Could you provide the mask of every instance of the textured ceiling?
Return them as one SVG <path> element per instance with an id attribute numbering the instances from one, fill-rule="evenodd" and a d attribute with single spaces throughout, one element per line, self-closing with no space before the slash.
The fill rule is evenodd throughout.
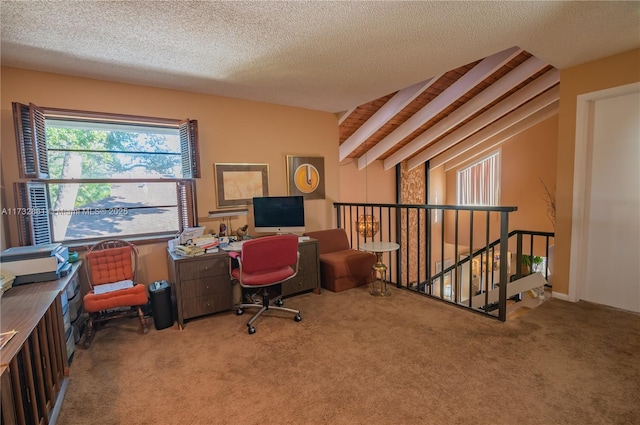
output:
<path id="1" fill-rule="evenodd" d="M 171 1 L 167 2 L 55 1 L 1 1 L 1 65 L 248 99 L 333 112 L 342 112 L 517 45 L 525 51 L 560 69 L 640 47 L 640 2 L 509 1 L 479 2 L 207 2 Z"/>

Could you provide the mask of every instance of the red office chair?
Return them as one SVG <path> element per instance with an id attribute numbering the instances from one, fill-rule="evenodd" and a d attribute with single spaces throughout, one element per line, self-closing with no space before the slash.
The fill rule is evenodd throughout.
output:
<path id="1" fill-rule="evenodd" d="M 84 309 L 89 315 L 84 343 L 85 348 L 89 347 L 94 335 L 94 328 L 97 323 L 116 318 L 132 316 L 137 314 L 140 322 L 140 328 L 143 333 L 147 333 L 147 327 L 141 307 L 148 302 L 147 286 L 136 283 L 136 278 L 138 251 L 135 245 L 123 240 L 105 240 L 94 245 L 87 251 L 85 268 L 90 289 L 83 299 Z M 134 283 L 133 287 L 100 294 L 96 294 L 94 288 L 103 284 L 118 282 L 130 279 Z"/>
<path id="2" fill-rule="evenodd" d="M 294 235 L 279 235 L 259 238 L 244 242 L 241 252 L 229 252 L 230 257 L 237 260 L 237 267 L 230 260 L 230 272 L 232 279 L 236 279 L 243 288 L 262 289 L 262 301 L 249 304 L 240 304 L 236 306 L 238 315 L 242 315 L 245 308 L 259 308 L 258 312 L 251 318 L 247 324 L 249 334 L 253 334 L 256 330 L 253 324 L 260 315 L 270 309 L 290 312 L 295 314 L 294 320 L 298 322 L 302 320 L 299 310 L 282 307 L 283 303 L 280 295 L 271 301 L 267 289 L 271 286 L 278 285 L 296 276 L 299 264 L 298 237 Z"/>

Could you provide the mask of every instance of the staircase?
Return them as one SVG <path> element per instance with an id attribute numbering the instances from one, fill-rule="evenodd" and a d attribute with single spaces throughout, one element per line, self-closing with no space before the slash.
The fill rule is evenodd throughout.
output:
<path id="1" fill-rule="evenodd" d="M 496 255 L 500 252 L 499 239 L 474 253 L 471 258 L 466 257 L 431 278 L 412 288 L 418 292 L 467 308 L 495 316 L 499 308 L 502 267 L 506 267 L 509 278 L 506 288 L 506 319 L 513 319 L 536 307 L 550 297 L 551 287 L 547 281 L 548 275 L 545 261 L 542 267 L 546 272 L 527 273 L 522 266 L 522 257 L 531 256 L 536 252 L 548 255 L 550 238 L 555 236 L 551 233 L 515 230 L 508 234 L 509 246 L 515 245 L 515 255 L 508 254 L 506 262 L 500 262 Z M 495 263 L 485 258 L 496 258 Z"/>
<path id="2" fill-rule="evenodd" d="M 427 296 L 504 321 L 522 307 L 534 291 L 546 286 L 549 275 L 544 265 L 539 276 L 526 279 L 517 279 L 512 276 L 525 277 L 530 273 L 523 271 L 522 261 L 525 256 L 536 256 L 548 258 L 554 234 L 547 232 L 516 230 L 509 232 L 509 216 L 517 207 L 499 206 L 493 207 L 479 206 L 405 204 L 334 203 L 336 227 L 345 229 L 352 249 L 359 249 L 361 244 L 373 241 L 387 241 L 399 244 L 400 250 L 383 254 L 383 261 L 387 267 L 388 283 Z M 365 219 L 376 224 L 370 231 L 358 225 Z M 500 282 L 510 282 L 504 286 Z"/>

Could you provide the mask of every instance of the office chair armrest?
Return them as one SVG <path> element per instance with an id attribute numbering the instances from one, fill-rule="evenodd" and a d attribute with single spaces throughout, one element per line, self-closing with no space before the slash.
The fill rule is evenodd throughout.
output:
<path id="1" fill-rule="evenodd" d="M 234 260 L 236 260 L 240 270 L 240 276 L 242 276 L 242 263 L 241 252 L 231 251 L 229 252 L 228 253 L 230 258 Z M 234 267 L 233 261 L 229 261 L 229 274 L 232 278 L 232 271 Z"/>

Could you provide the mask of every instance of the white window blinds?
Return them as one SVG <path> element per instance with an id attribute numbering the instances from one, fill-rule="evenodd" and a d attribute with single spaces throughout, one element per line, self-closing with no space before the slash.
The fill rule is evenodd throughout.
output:
<path id="1" fill-rule="evenodd" d="M 459 171 L 457 178 L 457 204 L 462 205 L 499 206 L 500 178 L 500 153 L 497 152 Z"/>

